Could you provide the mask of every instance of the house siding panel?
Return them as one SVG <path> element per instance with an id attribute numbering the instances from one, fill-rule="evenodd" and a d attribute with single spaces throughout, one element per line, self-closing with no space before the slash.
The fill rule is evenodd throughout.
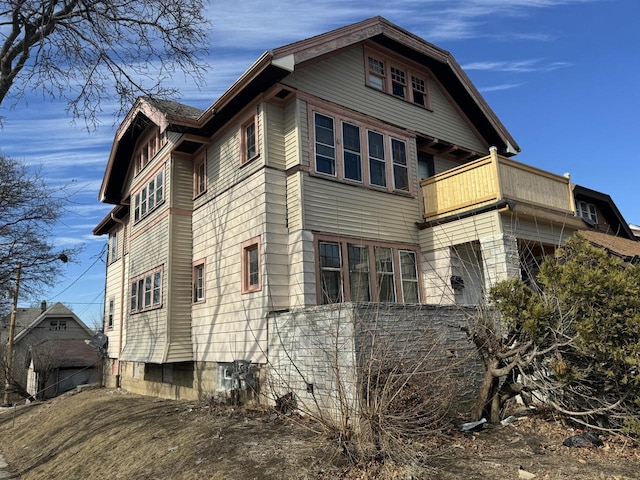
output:
<path id="1" fill-rule="evenodd" d="M 415 224 L 421 217 L 419 198 L 391 194 L 357 186 L 351 186 L 313 176 L 305 176 L 304 181 L 304 207 L 305 229 L 329 234 L 344 235 L 404 243 L 418 243 L 418 230 Z"/>
<path id="2" fill-rule="evenodd" d="M 193 305 L 192 333 L 195 361 L 229 361 L 240 359 L 264 362 L 266 353 L 266 310 L 269 306 L 269 283 L 265 275 L 266 254 L 279 242 L 265 236 L 267 213 L 265 198 L 266 176 L 264 168 L 209 201 L 194 212 L 193 222 L 194 228 L 193 258 L 206 258 L 205 303 Z M 247 294 L 241 294 L 241 244 L 245 241 L 260 236 L 262 255 L 261 262 L 262 290 Z"/>
<path id="3" fill-rule="evenodd" d="M 486 151 L 486 146 L 474 133 L 435 82 L 429 80 L 432 111 L 428 110 L 366 86 L 363 48 L 359 46 L 342 52 L 328 58 L 303 67 L 286 77 L 282 82 L 307 93 L 379 119 L 394 125 L 401 125 L 406 128 L 444 140 L 477 151 Z"/>

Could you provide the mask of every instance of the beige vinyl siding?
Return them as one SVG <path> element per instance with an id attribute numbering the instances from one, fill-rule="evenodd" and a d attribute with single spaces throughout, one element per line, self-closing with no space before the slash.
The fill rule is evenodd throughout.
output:
<path id="1" fill-rule="evenodd" d="M 170 288 L 165 296 L 168 314 L 168 340 L 166 362 L 192 361 L 193 351 L 191 340 L 192 247 L 192 220 L 191 215 L 193 187 L 193 162 L 179 157 L 173 159 L 171 176 L 172 206 L 177 209 L 171 213 L 169 231 L 170 235 L 169 246 L 170 257 L 166 274 Z"/>
<path id="2" fill-rule="evenodd" d="M 266 151 L 265 160 L 267 166 L 284 170 L 285 168 L 285 139 L 283 130 L 284 126 L 284 114 L 283 107 L 278 104 L 267 103 L 263 104 L 264 132 L 264 142 Z"/>
<path id="3" fill-rule="evenodd" d="M 164 266 L 162 290 L 163 306 L 150 311 L 132 314 L 128 312 L 126 340 L 122 360 L 162 363 L 165 355 L 167 335 L 167 318 L 168 314 L 166 306 L 168 284 L 167 279 L 167 269 L 169 234 L 169 218 L 166 216 L 158 221 L 156 216 L 156 222 L 141 234 L 132 235 L 130 247 L 129 272 L 126 286 L 127 312 L 130 308 L 130 283 L 133 278 L 150 271 L 157 267 Z"/>
<path id="4" fill-rule="evenodd" d="M 269 302 L 269 308 L 275 310 L 289 309 L 289 295 L 288 246 L 289 240 L 286 225 L 286 177 L 284 172 L 266 168 L 264 172 L 265 182 L 265 233 L 263 237 L 263 252 L 265 276 L 262 281 L 266 285 Z"/>
<path id="5" fill-rule="evenodd" d="M 441 157 L 434 156 L 434 172 L 436 175 L 444 172 L 451 169 L 458 167 L 465 162 L 455 161 L 450 159 L 446 159 Z"/>
<path id="6" fill-rule="evenodd" d="M 229 361 L 240 359 L 264 362 L 266 358 L 266 312 L 270 305 L 268 280 L 265 276 L 265 263 L 272 261 L 264 257 L 273 246 L 278 253 L 279 238 L 265 234 L 267 211 L 278 210 L 277 206 L 265 204 L 265 192 L 268 187 L 264 169 L 211 199 L 194 212 L 193 221 L 194 240 L 193 245 L 193 259 L 206 258 L 205 269 L 205 303 L 192 305 L 192 338 L 196 361 Z M 255 237 L 260 237 L 262 286 L 259 292 L 241 294 L 241 243 Z M 284 214 L 281 206 L 280 215 Z"/>
<path id="7" fill-rule="evenodd" d="M 289 234 L 289 277 L 290 307 L 295 308 L 312 305 L 316 305 L 315 252 L 314 254 L 313 233 L 305 230 L 299 230 Z"/>
<path id="8" fill-rule="evenodd" d="M 302 208 L 302 191 L 303 175 L 301 172 L 297 172 L 288 176 L 286 180 L 286 199 L 288 230 L 292 232 L 302 229 L 303 225 Z"/>
<path id="9" fill-rule="evenodd" d="M 396 125 L 438 138 L 477 151 L 486 151 L 486 146 L 474 133 L 435 82 L 428 80 L 431 94 L 431 111 L 394 97 L 365 85 L 365 69 L 363 48 L 359 46 L 341 52 L 326 59 L 302 67 L 285 78 L 282 82 L 304 92 Z"/>
<path id="10" fill-rule="evenodd" d="M 418 230 L 415 223 L 421 219 L 420 202 L 418 197 L 410 197 L 382 192 L 358 186 L 352 186 L 310 175 L 304 177 L 304 229 L 329 234 L 351 236 L 388 241 L 418 244 Z"/>
<path id="11" fill-rule="evenodd" d="M 458 220 L 431 227 L 420 231 L 420 247 L 422 252 L 428 252 L 451 246 L 462 244 L 483 238 L 503 234 L 498 211 L 490 211 Z"/>
<path id="12" fill-rule="evenodd" d="M 535 242 L 541 244 L 553 245 L 557 246 L 563 243 L 565 239 L 572 235 L 575 230 L 566 226 L 561 223 L 537 222 L 529 216 L 521 216 L 511 213 L 504 213 L 501 218 L 502 225 L 505 233 L 515 235 L 518 239 Z"/>
<path id="13" fill-rule="evenodd" d="M 300 134 L 300 130 L 297 126 L 300 116 L 300 102 L 296 100 L 289 103 L 283 108 L 283 133 L 285 164 L 285 169 L 300 164 L 300 147 L 301 143 Z"/>
<path id="14" fill-rule="evenodd" d="M 105 302 L 104 323 L 105 333 L 109 340 L 107 348 L 109 357 L 118 358 L 119 333 L 120 325 L 122 321 L 121 312 L 121 306 L 123 301 L 121 284 L 122 278 L 123 261 L 122 257 L 118 261 L 110 263 L 107 267 L 105 290 Z M 110 299 L 114 299 L 114 307 L 113 328 L 107 330 L 107 317 L 109 313 L 109 303 Z M 126 315 L 126 308 L 124 312 Z"/>
<path id="15" fill-rule="evenodd" d="M 297 121 L 299 126 L 299 137 L 300 142 L 299 157 L 298 164 L 305 166 L 309 166 L 311 161 L 309 155 L 310 147 L 309 143 L 310 139 L 310 135 L 308 121 L 308 107 L 306 102 L 302 101 L 298 101 L 297 115 L 298 115 Z M 290 162 L 288 158 L 288 167 Z"/>
<path id="16" fill-rule="evenodd" d="M 207 150 L 207 189 L 206 193 L 197 198 L 193 206 L 197 208 L 249 176 L 264 166 L 265 156 L 263 140 L 262 121 L 263 115 L 258 115 L 257 130 L 258 134 L 259 156 L 250 162 L 240 166 L 240 145 L 239 132 L 242 119 L 246 119 L 246 116 L 238 117 L 234 122 L 230 123 L 228 129 L 217 137 L 213 144 Z M 256 111 L 256 107 L 254 106 L 251 111 Z M 244 113 L 248 114 L 249 110 Z"/>

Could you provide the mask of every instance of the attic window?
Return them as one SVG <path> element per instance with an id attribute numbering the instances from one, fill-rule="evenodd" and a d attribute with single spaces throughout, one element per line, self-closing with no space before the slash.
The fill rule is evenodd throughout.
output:
<path id="1" fill-rule="evenodd" d="M 407 60 L 403 61 L 398 60 L 394 57 L 384 55 L 378 52 L 368 51 L 366 56 L 367 62 L 367 70 L 366 85 L 422 107 L 430 109 L 429 84 L 427 80 L 429 73 L 422 67 Z"/>
<path id="2" fill-rule="evenodd" d="M 49 330 L 51 331 L 55 331 L 66 330 L 66 320 L 54 320 L 50 321 L 50 326 Z"/>
<path id="3" fill-rule="evenodd" d="M 147 164 L 149 164 L 159 150 L 166 144 L 167 140 L 166 133 L 161 134 L 158 128 L 157 128 L 141 138 L 134 154 L 135 170 L 136 175 L 144 169 Z"/>
<path id="4" fill-rule="evenodd" d="M 594 224 L 598 224 L 597 211 L 595 205 L 584 201 L 577 201 L 576 206 L 578 216 L 584 219 L 591 220 Z"/>

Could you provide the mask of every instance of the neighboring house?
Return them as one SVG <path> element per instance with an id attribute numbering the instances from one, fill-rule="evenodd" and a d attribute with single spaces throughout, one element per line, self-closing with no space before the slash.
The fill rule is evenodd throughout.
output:
<path id="1" fill-rule="evenodd" d="M 591 228 L 577 214 L 571 179 L 511 160 L 520 148 L 449 53 L 378 17 L 266 52 L 216 101 L 204 111 L 173 102 L 140 98 L 117 130 L 100 191 L 100 200 L 115 206 L 94 230 L 94 235 L 108 235 L 104 333 L 109 337 L 106 383 L 160 396 L 189 397 L 212 394 L 233 384 L 237 360 L 261 367 L 278 355 L 274 325 L 300 311 L 312 311 L 314 319 L 331 317 L 331 305 L 343 303 L 358 318 L 357 302 L 413 306 L 421 312 L 425 304 L 474 304 L 480 302 L 487 287 L 501 279 L 520 275 L 522 263 L 553 249 L 575 230 Z"/>
<path id="2" fill-rule="evenodd" d="M 92 339 L 93 333 L 75 314 L 64 305 L 58 302 L 47 308 L 46 302 L 42 302 L 41 307 L 34 309 L 19 309 L 16 313 L 16 327 L 13 346 L 14 358 L 13 364 L 14 378 L 21 386 L 27 387 L 28 369 L 33 359 L 39 367 L 45 361 L 52 365 L 52 369 L 57 370 L 68 368 L 75 368 L 77 365 L 75 361 L 67 365 L 63 360 L 68 357 L 56 358 L 56 354 L 64 350 L 56 342 L 72 340 L 82 342 Z M 3 321 L 2 340 L 5 345 L 8 338 L 8 315 Z M 99 360 L 96 353 L 93 364 L 95 369 Z M 39 357 L 33 355 L 34 352 L 41 352 Z M 33 395 L 36 391 L 30 391 Z"/>
<path id="3" fill-rule="evenodd" d="M 100 381 L 100 370 L 99 365 L 101 356 L 98 350 L 85 339 L 56 339 L 46 340 L 36 345 L 32 345 L 27 355 L 26 362 L 28 366 L 27 379 L 27 392 L 37 398 L 52 398 L 82 385 Z"/>

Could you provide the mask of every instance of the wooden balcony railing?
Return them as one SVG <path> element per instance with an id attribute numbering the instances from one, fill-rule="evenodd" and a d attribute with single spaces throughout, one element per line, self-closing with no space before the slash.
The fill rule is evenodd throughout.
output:
<path id="1" fill-rule="evenodd" d="M 425 221 L 432 221 L 465 213 L 483 207 L 495 204 L 502 200 L 511 200 L 516 203 L 558 212 L 563 215 L 573 215 L 575 209 L 571 185 L 568 177 L 557 175 L 498 155 L 494 151 L 488 156 L 421 181 L 424 200 Z"/>

